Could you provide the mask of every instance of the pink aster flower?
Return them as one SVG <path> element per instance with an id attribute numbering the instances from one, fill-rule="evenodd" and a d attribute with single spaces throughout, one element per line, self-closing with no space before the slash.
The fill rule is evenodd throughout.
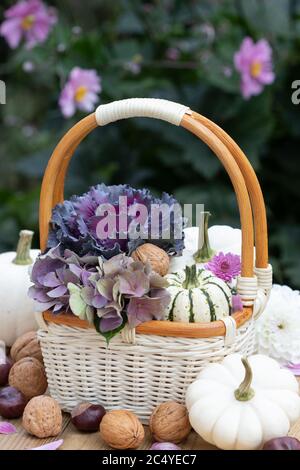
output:
<path id="1" fill-rule="evenodd" d="M 23 37 L 26 43 L 26 47 L 30 49 L 39 43 L 43 43 L 47 38 L 52 26 L 57 22 L 57 17 L 54 9 L 48 7 L 40 0 L 22 0 L 17 3 L 5 11 L 5 19 L 0 28 L 0 35 L 4 37 L 11 48 L 15 49 L 20 43 Z"/>
<path id="2" fill-rule="evenodd" d="M 206 269 L 210 270 L 213 274 L 226 282 L 230 282 L 231 281 L 240 274 L 241 270 L 241 265 L 240 256 L 230 253 L 225 254 L 221 252 L 216 255 L 205 265 Z"/>
<path id="3" fill-rule="evenodd" d="M 241 44 L 239 51 L 236 52 L 234 56 L 234 63 L 237 70 L 241 76 L 241 91 L 244 98 L 248 99 L 253 95 L 257 95 L 261 93 L 265 85 L 273 83 L 275 76 L 272 69 L 272 50 L 267 40 L 262 39 L 255 43 L 250 37 L 246 37 Z"/>
<path id="4" fill-rule="evenodd" d="M 232 295 L 232 306 L 231 313 L 235 313 L 243 310 L 243 305 L 241 297 L 239 294 L 234 294 L 236 295 Z"/>
<path id="5" fill-rule="evenodd" d="M 99 99 L 98 95 L 101 91 L 101 79 L 95 70 L 88 70 L 75 67 L 70 73 L 69 78 L 62 91 L 59 100 L 59 104 L 62 112 L 65 117 L 71 117 L 77 109 L 88 112 L 93 111 L 95 104 Z"/>

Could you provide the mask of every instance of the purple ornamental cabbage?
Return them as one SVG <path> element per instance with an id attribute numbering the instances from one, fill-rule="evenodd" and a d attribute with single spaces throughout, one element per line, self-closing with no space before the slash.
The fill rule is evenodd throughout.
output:
<path id="1" fill-rule="evenodd" d="M 127 185 L 108 186 L 102 184 L 91 187 L 89 191 L 81 196 L 74 196 L 54 208 L 52 214 L 52 227 L 48 241 L 48 248 L 52 248 L 60 244 L 62 250 L 69 249 L 82 256 L 87 254 L 101 256 L 108 259 L 120 253 L 130 254 L 138 246 L 148 241 L 160 247 L 170 254 L 181 254 L 184 247 L 184 235 L 182 231 L 184 224 L 182 216 L 176 215 L 174 208 L 178 203 L 174 197 L 163 192 L 161 199 L 154 197 L 149 190 L 145 189 L 140 190 L 134 189 Z M 149 234 L 149 240 L 135 239 L 125 230 L 120 227 L 120 211 L 119 196 L 127 196 L 127 228 L 134 219 L 134 215 L 129 215 L 128 212 L 133 209 L 137 203 L 146 206 L 148 213 L 148 217 L 144 225 Z M 116 212 L 116 233 L 111 233 L 110 237 L 100 239 L 97 234 L 97 226 L 104 217 L 96 214 L 100 205 L 106 203 L 112 204 Z M 163 215 L 170 220 L 170 234 L 167 238 L 162 232 L 163 223 L 160 218 L 160 225 L 157 229 L 159 239 L 151 239 L 151 204 L 159 205 L 164 204 L 169 208 L 169 213 Z M 174 233 L 178 230 L 178 226 L 182 237 L 175 239 Z"/>
<path id="2" fill-rule="evenodd" d="M 34 284 L 29 290 L 28 295 L 37 302 L 37 307 L 40 311 L 51 310 L 55 313 L 69 310 L 69 302 L 70 294 L 67 287 L 69 283 L 80 284 L 84 286 L 88 284 L 88 279 L 93 272 L 96 272 L 97 257 L 85 257 L 81 258 L 69 250 L 65 250 L 62 257 L 60 247 L 57 246 L 49 250 L 46 254 L 40 255 L 34 264 L 31 271 L 31 280 Z"/>

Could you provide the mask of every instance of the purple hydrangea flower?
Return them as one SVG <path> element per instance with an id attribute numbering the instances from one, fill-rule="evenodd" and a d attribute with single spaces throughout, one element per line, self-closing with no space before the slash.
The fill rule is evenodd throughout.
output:
<path id="1" fill-rule="evenodd" d="M 260 40 L 255 43 L 250 37 L 245 37 L 239 49 L 234 56 L 234 63 L 237 70 L 241 76 L 241 91 L 244 98 L 249 99 L 252 95 L 257 95 L 261 93 L 265 85 L 273 83 L 275 75 L 272 69 L 272 50 L 267 40 L 263 39 Z"/>
<path id="2" fill-rule="evenodd" d="M 62 91 L 59 100 L 59 105 L 63 115 L 67 118 L 73 116 L 77 108 L 78 109 L 86 112 L 90 112 L 94 110 L 95 105 L 99 100 L 98 94 L 101 92 L 101 79 L 95 70 L 91 69 L 92 70 L 83 69 L 75 66 L 70 73 L 69 78 Z"/>
<path id="3" fill-rule="evenodd" d="M 39 311 L 52 310 L 55 314 L 69 309 L 69 301 L 70 295 L 67 287 L 69 283 L 79 283 L 84 286 L 88 284 L 88 279 L 92 273 L 96 271 L 97 258 L 80 258 L 74 253 L 69 250 L 65 250 L 62 257 L 59 246 L 51 249 L 45 254 L 39 256 L 33 266 L 31 272 L 31 280 L 34 284 L 29 290 L 28 295 L 37 302 L 37 307 Z"/>
<path id="4" fill-rule="evenodd" d="M 17 3 L 5 11 L 5 19 L 0 28 L 0 35 L 4 37 L 11 48 L 13 49 L 17 48 L 23 37 L 27 48 L 33 48 L 36 44 L 43 43 L 47 38 L 50 31 L 57 20 L 57 17 L 54 9 L 48 7 L 40 0 L 22 0 Z"/>
<path id="5" fill-rule="evenodd" d="M 230 253 L 225 254 L 221 252 L 216 255 L 205 265 L 206 269 L 210 270 L 213 274 L 226 282 L 230 282 L 241 273 L 241 263 L 240 256 Z"/>
<path id="6" fill-rule="evenodd" d="M 48 248 L 52 248 L 60 244 L 62 249 L 70 249 L 80 256 L 88 254 L 102 256 L 107 259 L 119 253 L 129 254 L 138 246 L 147 241 L 159 246 L 170 254 L 181 254 L 184 247 L 184 235 L 182 231 L 184 222 L 181 216 L 177 216 L 174 208 L 177 202 L 173 196 L 163 193 L 160 199 L 153 196 L 149 190 L 145 189 L 139 190 L 126 185 L 107 186 L 103 183 L 92 188 L 86 193 L 81 196 L 74 196 L 54 208 L 52 215 L 52 227 L 48 241 Z M 121 196 L 126 196 L 126 207 L 127 229 L 135 218 L 135 214 L 131 212 L 137 204 L 143 205 L 147 211 L 147 217 L 143 227 L 149 235 L 150 239 L 134 238 L 129 231 L 122 227 L 120 221 L 123 208 L 119 205 Z M 100 237 L 97 228 L 105 216 L 97 215 L 98 208 L 103 204 L 108 204 L 114 208 L 116 216 L 116 232 L 108 233 L 106 237 Z M 154 223 L 151 218 L 151 209 L 152 203 L 169 209 L 164 213 L 170 222 L 170 233 L 167 237 L 163 232 L 163 222 L 160 217 L 158 231 L 159 238 L 151 239 L 151 231 Z M 181 228 L 182 238 L 175 238 L 176 226 Z"/>
<path id="7" fill-rule="evenodd" d="M 153 320 L 153 319 L 162 320 L 165 309 L 167 308 L 170 302 L 170 294 L 166 289 L 162 288 L 163 289 L 151 289 L 148 295 L 144 295 L 143 297 L 131 297 L 128 304 L 127 311 L 128 323 L 130 328 L 133 328 L 142 323 Z"/>
<path id="8" fill-rule="evenodd" d="M 96 274 L 92 274 L 88 280 L 89 286 L 82 286 L 71 283 L 67 286 L 70 292 L 70 305 L 72 312 L 80 318 L 93 322 L 102 334 L 117 330 L 127 320 L 130 327 L 135 327 L 143 322 L 163 318 L 164 312 L 170 301 L 170 294 L 165 288 L 168 284 L 165 279 L 152 271 L 150 265 L 135 261 L 131 258 L 123 254 L 119 254 L 108 260 L 99 260 L 100 264 Z"/>

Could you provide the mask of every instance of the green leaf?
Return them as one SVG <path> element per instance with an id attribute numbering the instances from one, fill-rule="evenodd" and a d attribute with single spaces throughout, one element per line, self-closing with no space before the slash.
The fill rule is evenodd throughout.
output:
<path id="1" fill-rule="evenodd" d="M 138 17 L 134 12 L 135 11 L 130 11 L 125 12 L 120 18 L 116 26 L 117 31 L 122 34 L 141 34 L 144 32 L 144 28 L 142 23 Z"/>
<path id="2" fill-rule="evenodd" d="M 207 179 L 212 179 L 218 172 L 221 168 L 221 165 L 218 159 L 210 149 L 208 146 L 201 142 L 192 140 L 189 144 L 182 156 L 183 160 L 191 165 L 192 169 Z"/>
<path id="3" fill-rule="evenodd" d="M 248 102 L 243 102 L 237 115 L 226 123 L 226 130 L 236 141 L 243 150 L 255 168 L 259 168 L 261 154 L 272 133 L 274 126 L 274 114 L 272 108 L 272 103 L 270 89 L 265 89 L 261 95 L 251 98 Z"/>
<path id="4" fill-rule="evenodd" d="M 247 20 L 253 29 L 261 32 L 265 35 L 269 33 L 277 34 L 281 36 L 286 35 L 287 37 L 290 33 L 289 4 L 290 4 L 289 0 L 241 0 L 242 10 Z"/>
<path id="5" fill-rule="evenodd" d="M 204 64 L 204 72 L 199 70 L 199 75 L 201 79 L 218 88 L 230 93 L 239 93 L 239 79 L 238 75 L 234 72 L 233 67 L 233 63 L 227 63 L 216 55 L 215 53 L 211 54 L 207 58 Z M 226 76 L 225 69 L 226 71 L 226 67 L 230 67 L 232 69 L 232 73 L 230 76 Z"/>

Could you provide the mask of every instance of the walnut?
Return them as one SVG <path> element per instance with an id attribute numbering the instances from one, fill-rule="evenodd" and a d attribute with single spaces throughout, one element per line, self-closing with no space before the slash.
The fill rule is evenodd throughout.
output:
<path id="1" fill-rule="evenodd" d="M 159 442 L 169 442 L 177 444 L 186 439 L 191 430 L 191 426 L 189 421 L 188 414 L 186 407 L 183 405 L 173 401 L 169 401 L 161 404 L 154 409 L 150 417 L 150 429 L 155 440 Z"/>
<path id="2" fill-rule="evenodd" d="M 168 272 L 170 263 L 168 254 L 163 250 L 155 245 L 150 243 L 146 243 L 136 248 L 132 253 L 131 256 L 135 261 L 141 261 L 144 265 L 148 261 L 153 270 L 162 276 L 166 275 Z"/>
<path id="3" fill-rule="evenodd" d="M 19 361 L 14 364 L 11 369 L 9 375 L 9 385 L 14 387 L 18 389 L 28 399 L 42 394 L 46 391 L 47 387 L 47 381 L 44 368 L 40 361 L 34 358 L 30 357 L 25 357 Z"/>
<path id="4" fill-rule="evenodd" d="M 46 438 L 56 436 L 61 432 L 62 426 L 62 412 L 56 400 L 49 396 L 36 396 L 29 401 L 25 408 L 23 415 L 23 420 L 22 422 L 23 426 L 27 432 L 39 438 Z"/>
<path id="5" fill-rule="evenodd" d="M 100 437 L 111 447 L 117 449 L 135 449 L 140 446 L 144 439 L 144 429 L 141 423 L 135 414 L 130 411 L 122 410 L 114 410 L 105 414 L 100 424 Z"/>
<path id="6" fill-rule="evenodd" d="M 43 361 L 41 349 L 38 341 L 37 336 L 35 331 L 30 331 L 20 336 L 14 343 L 11 349 L 10 353 L 12 358 L 14 362 L 16 362 L 25 357 L 33 357 L 37 359 L 43 364 Z"/>

